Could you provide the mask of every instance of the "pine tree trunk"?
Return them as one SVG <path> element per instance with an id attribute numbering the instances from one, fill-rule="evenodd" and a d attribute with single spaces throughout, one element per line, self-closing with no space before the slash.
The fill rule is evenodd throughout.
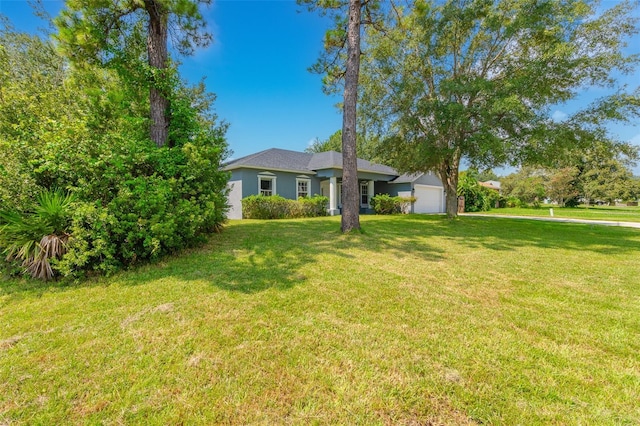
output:
<path id="1" fill-rule="evenodd" d="M 155 142 L 158 147 L 163 147 L 167 142 L 169 126 L 169 119 L 168 115 L 169 101 L 166 96 L 161 87 L 166 76 L 165 70 L 167 68 L 168 56 L 167 44 L 168 40 L 168 30 L 167 25 L 168 17 L 168 13 L 162 3 L 156 0 L 145 0 L 145 8 L 149 16 L 149 22 L 147 43 L 148 57 L 149 65 L 154 73 L 154 77 L 150 83 L 150 116 L 151 121 L 150 130 L 150 138 Z"/>
<path id="2" fill-rule="evenodd" d="M 343 178 L 342 185 L 343 193 L 342 223 L 341 230 L 345 233 L 360 228 L 359 213 L 360 202 L 357 171 L 356 130 L 356 119 L 357 95 L 360 61 L 360 28 L 361 0 L 349 0 L 349 17 L 347 39 L 347 57 L 344 95 L 342 141 L 343 165 Z"/>

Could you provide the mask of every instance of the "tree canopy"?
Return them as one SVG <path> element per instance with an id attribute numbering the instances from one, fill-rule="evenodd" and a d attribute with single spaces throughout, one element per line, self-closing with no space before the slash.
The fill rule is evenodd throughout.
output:
<path id="1" fill-rule="evenodd" d="M 385 159 L 377 155 L 377 141 L 371 138 L 367 139 L 362 133 L 358 133 L 356 137 L 356 149 L 358 158 L 381 164 L 385 164 Z M 325 140 L 316 139 L 310 146 L 305 149 L 306 152 L 314 153 L 330 151 L 342 152 L 342 130 L 338 130 Z"/>
<path id="2" fill-rule="evenodd" d="M 626 1 L 602 12 L 597 11 L 598 3 L 589 0 L 549 1 L 515 0 L 449 0 L 436 3 L 416 1 L 409 7 L 389 15 L 385 34 L 367 33 L 368 55 L 363 57 L 361 85 L 361 112 L 363 119 L 383 137 L 382 150 L 396 168 L 403 172 L 436 171 L 445 185 L 448 216 L 455 217 L 459 165 L 462 158 L 479 168 L 547 162 L 573 151 L 591 146 L 596 141 L 621 144 L 607 137 L 606 124 L 613 120 L 628 121 L 640 115 L 640 91 L 629 92 L 621 91 L 597 101 L 563 121 L 553 121 L 550 116 L 550 106 L 573 99 L 585 86 L 614 86 L 613 72 L 630 72 L 638 63 L 638 57 L 623 54 L 626 39 L 638 31 L 636 19 L 632 17 L 633 6 Z"/>
<path id="3" fill-rule="evenodd" d="M 13 261 L 7 269 L 12 272 L 22 264 L 35 276 L 50 278 L 52 274 L 73 275 L 88 271 L 110 272 L 134 263 L 164 255 L 201 241 L 205 234 L 221 227 L 225 217 L 227 173 L 220 170 L 220 165 L 228 154 L 225 136 L 227 125 L 219 121 L 213 108 L 214 95 L 206 92 L 203 85 L 190 85 L 176 78 L 167 89 L 170 94 L 172 124 L 169 130 L 173 146 L 160 149 L 149 139 L 146 125 L 149 99 L 136 90 L 136 84 L 113 70 L 88 63 L 73 68 L 51 41 L 32 35 L 16 32 L 4 19 L 0 24 L 0 250 Z M 64 251 L 48 251 L 52 241 L 64 245 Z M 42 253 L 54 253 L 55 263 L 33 261 L 47 259 Z M 52 213 L 63 217 L 55 222 L 65 226 L 51 226 Z"/>
<path id="4" fill-rule="evenodd" d="M 173 84 L 171 80 L 176 78 L 170 69 L 168 42 L 170 34 L 175 50 L 181 54 L 191 54 L 196 47 L 209 45 L 212 36 L 206 31 L 206 24 L 199 10 L 199 4 L 210 4 L 212 0 L 144 0 L 122 1 L 84 0 L 68 0 L 60 15 L 55 21 L 59 30 L 57 39 L 66 56 L 78 65 L 91 63 L 116 69 L 149 90 L 150 120 L 149 136 L 160 148 L 166 144 L 170 131 L 170 95 L 169 91 Z"/>

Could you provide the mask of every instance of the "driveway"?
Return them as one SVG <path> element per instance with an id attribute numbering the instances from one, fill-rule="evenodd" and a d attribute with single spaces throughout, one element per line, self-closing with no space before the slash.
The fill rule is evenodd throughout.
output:
<path id="1" fill-rule="evenodd" d="M 587 224 L 607 226 L 616 226 L 634 228 L 640 228 L 640 222 L 627 222 L 615 221 L 595 220 L 581 219 L 565 218 L 551 217 L 529 216 L 501 215 L 496 215 L 477 213 L 461 213 L 460 216 L 488 217 L 493 218 L 503 218 L 520 219 L 546 221 L 572 223 Z"/>

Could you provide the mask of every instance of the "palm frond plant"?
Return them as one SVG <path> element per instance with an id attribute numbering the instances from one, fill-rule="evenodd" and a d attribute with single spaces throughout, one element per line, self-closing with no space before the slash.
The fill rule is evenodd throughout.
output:
<path id="1" fill-rule="evenodd" d="M 66 246 L 70 235 L 66 232 L 70 222 L 72 204 L 74 200 L 73 195 L 59 190 L 48 190 L 40 193 L 36 198 L 36 205 L 32 212 L 21 213 L 13 211 L 0 211 L 0 248 L 8 261 L 22 261 L 21 265 L 32 277 L 47 280 L 53 278 L 54 272 L 51 266 L 50 259 L 61 258 L 66 251 Z"/>

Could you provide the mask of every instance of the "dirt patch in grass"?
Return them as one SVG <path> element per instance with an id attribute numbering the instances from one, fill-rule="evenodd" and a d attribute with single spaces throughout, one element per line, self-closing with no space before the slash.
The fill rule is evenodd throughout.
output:
<path id="1" fill-rule="evenodd" d="M 121 323 L 121 327 L 125 328 L 129 325 L 140 320 L 146 315 L 157 313 L 168 313 L 174 310 L 174 303 L 166 303 L 150 308 L 144 309 L 141 311 L 127 317 Z"/>
<path id="2" fill-rule="evenodd" d="M 18 336 L 13 336 L 3 340 L 0 340 L 0 350 L 5 350 L 10 348 L 14 346 L 25 337 L 21 335 L 16 335 Z"/>

